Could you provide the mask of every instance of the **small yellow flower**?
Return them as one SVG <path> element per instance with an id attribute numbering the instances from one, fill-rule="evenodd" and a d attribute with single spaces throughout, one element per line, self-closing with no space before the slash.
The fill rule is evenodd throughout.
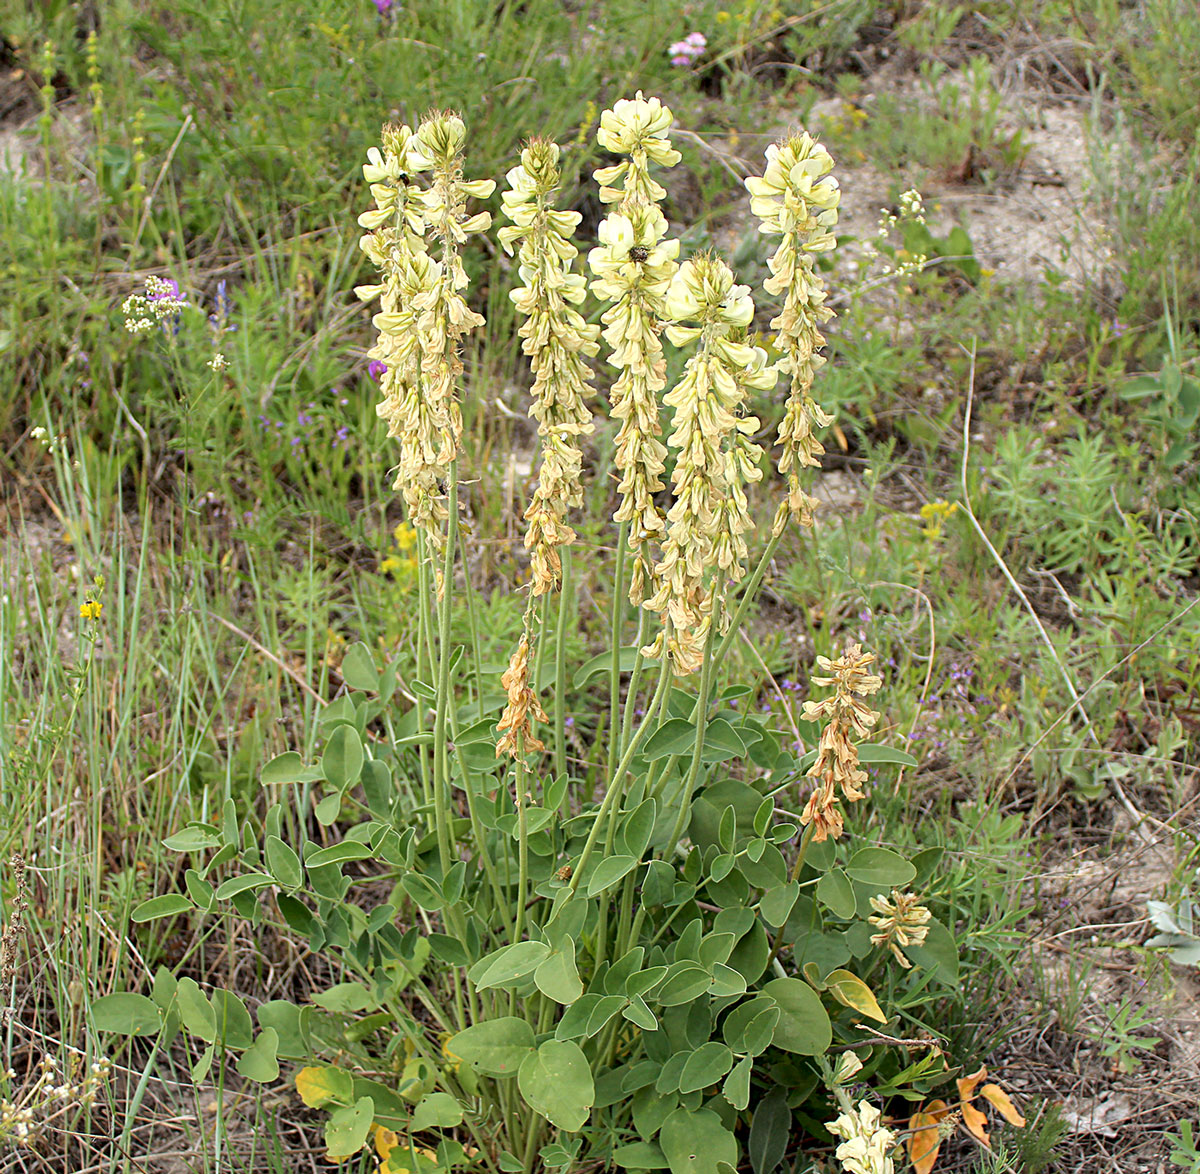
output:
<path id="1" fill-rule="evenodd" d="M 82 618 L 90 620 L 99 620 L 103 604 L 97 600 L 88 600 L 80 606 L 80 614 Z"/>
<path id="2" fill-rule="evenodd" d="M 408 551 L 415 545 L 417 538 L 416 532 L 413 527 L 406 522 L 400 522 L 393 531 L 393 538 L 402 552 Z"/>

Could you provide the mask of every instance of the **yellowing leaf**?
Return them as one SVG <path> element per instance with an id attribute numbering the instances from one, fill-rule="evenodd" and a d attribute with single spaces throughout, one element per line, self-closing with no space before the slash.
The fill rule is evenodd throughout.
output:
<path id="1" fill-rule="evenodd" d="M 332 1103 L 347 1105 L 353 1103 L 353 1079 L 349 1074 L 335 1067 L 325 1066 L 319 1067 L 311 1066 L 303 1068 L 296 1074 L 295 1081 L 298 1094 L 307 1106 L 317 1108 L 326 1106 Z"/>
<path id="2" fill-rule="evenodd" d="M 956 1080 L 960 1098 L 963 1102 L 967 1102 L 975 1095 L 975 1091 L 980 1082 L 986 1078 L 987 1072 L 986 1066 L 981 1066 L 978 1071 L 968 1076 Z"/>
<path id="3" fill-rule="evenodd" d="M 392 1151 L 399 1143 L 400 1139 L 397 1133 L 389 1128 L 381 1126 L 376 1126 L 374 1140 L 376 1151 L 379 1157 L 386 1160 Z"/>
<path id="4" fill-rule="evenodd" d="M 1020 1113 L 1011 1099 L 999 1086 L 993 1083 L 989 1083 L 982 1086 L 979 1092 L 985 1098 L 999 1111 L 1010 1124 L 1019 1127 L 1024 1127 L 1026 1123 L 1025 1117 Z"/>
<path id="5" fill-rule="evenodd" d="M 930 1102 L 925 1109 L 913 1114 L 909 1122 L 910 1135 L 908 1141 L 909 1156 L 916 1174 L 930 1174 L 936 1161 L 941 1143 L 939 1131 L 937 1125 L 947 1115 L 948 1107 L 945 1102 L 939 1099 Z"/>
<path id="6" fill-rule="evenodd" d="M 825 979 L 826 987 L 840 1003 L 880 1023 L 887 1023 L 887 1017 L 883 1013 L 873 993 L 865 982 L 847 970 L 837 968 Z"/>
<path id="7" fill-rule="evenodd" d="M 990 1138 L 986 1129 L 987 1121 L 986 1115 L 965 1100 L 961 1107 L 963 1123 L 970 1133 L 977 1138 L 984 1147 L 990 1149 Z"/>

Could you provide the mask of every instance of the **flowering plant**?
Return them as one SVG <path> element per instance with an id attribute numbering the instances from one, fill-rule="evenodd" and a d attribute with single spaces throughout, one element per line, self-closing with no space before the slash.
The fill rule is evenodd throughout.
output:
<path id="1" fill-rule="evenodd" d="M 805 133 L 768 148 L 765 174 L 746 181 L 763 234 L 778 239 L 766 291 L 781 300 L 768 350 L 754 333 L 755 300 L 722 259 L 706 253 L 683 260 L 664 213 L 658 171 L 678 164 L 669 109 L 639 93 L 602 114 L 598 139 L 619 161 L 595 173 L 606 213 L 584 274 L 577 269 L 579 214 L 557 208 L 559 148 L 534 139 L 507 176 L 498 241 L 515 258 L 521 346 L 530 363 L 539 452 L 525 540 L 532 570 L 519 640 L 502 672 L 485 665 L 460 532 L 463 340 L 486 324 L 469 303 L 462 250 L 492 223 L 473 203 L 492 195 L 493 181 L 464 179 L 466 128 L 458 115 L 434 111 L 416 127 L 388 125 L 364 168 L 374 205 L 360 216 L 363 249 L 379 276 L 356 293 L 379 306 L 372 358 L 418 576 L 416 648 L 380 666 L 365 644 L 350 648 L 340 669 L 348 690 L 321 714 L 324 753 L 311 765 L 292 751 L 265 764 L 265 787 L 304 784 L 314 806 L 275 803 L 257 834 L 229 803 L 218 822 L 190 824 L 167 844 L 194 857 L 185 890 L 134 911 L 141 920 L 228 903 L 254 923 L 277 918 L 349 976 L 305 1005 L 271 1002 L 257 1008 L 258 1030 L 236 995 L 165 978 L 147 1003 L 207 1045 L 196 1071 L 231 1051 L 244 1078 L 274 1080 L 281 1059 L 302 1061 L 295 1086 L 307 1105 L 327 1110 L 327 1157 L 337 1162 L 370 1148 L 384 1173 L 451 1168 L 513 1172 L 576 1165 L 729 1174 L 749 1142 L 757 1171 L 773 1169 L 789 1145 L 833 1148 L 846 1170 L 889 1170 L 892 1135 L 868 1099 L 853 1107 L 841 1086 L 848 1054 L 867 1075 L 893 1064 L 884 1029 L 954 975 L 954 939 L 907 886 L 921 884 L 914 865 L 885 847 L 848 843 L 841 805 L 865 800 L 864 740 L 879 716 L 866 702 L 883 684 L 859 646 L 819 662 L 831 698 L 807 702 L 806 717 L 824 727 L 811 753 L 784 744 L 763 718 L 735 705 L 740 686 L 721 687 L 730 648 L 788 528 L 811 525 L 816 504 L 801 480 L 823 451 L 814 430 L 830 421 L 812 395 L 829 310 L 814 256 L 833 247 L 839 194 L 828 153 Z M 569 673 L 565 638 L 573 621 L 575 516 L 584 499 L 584 440 L 594 430 L 592 365 L 602 348 L 609 367 L 617 530 L 613 576 L 589 579 L 610 603 L 609 645 Z M 778 468 L 787 485 L 764 550 L 752 561 L 750 489 L 765 476 L 761 425 L 747 410 L 750 389 L 766 390 L 786 383 Z M 843 1115 L 813 1138 L 792 1118 L 819 1119 L 834 1098 Z M 668 389 L 665 347 L 688 348 L 682 376 Z M 598 329 L 580 311 L 589 290 L 604 307 Z M 923 1093 L 941 1074 L 914 1066 Z M 393 885 L 382 901 L 368 884 L 382 875 Z"/>

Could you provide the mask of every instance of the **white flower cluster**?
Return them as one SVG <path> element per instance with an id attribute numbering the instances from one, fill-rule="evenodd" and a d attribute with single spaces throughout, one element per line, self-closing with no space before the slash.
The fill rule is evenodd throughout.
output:
<path id="1" fill-rule="evenodd" d="M 143 292 L 130 295 L 122 304 L 122 312 L 125 316 L 125 329 L 134 335 L 148 333 L 156 324 L 167 328 L 187 306 L 186 298 L 180 295 L 178 284 L 174 281 L 151 275 L 146 278 Z"/>
<path id="2" fill-rule="evenodd" d="M 816 502 L 800 485 L 800 469 L 819 466 L 824 449 L 813 433 L 814 426 L 827 426 L 833 419 L 814 402 L 809 391 L 816 371 L 826 361 L 818 352 L 825 342 L 819 326 L 834 316 L 825 302 L 824 283 L 815 268 L 815 254 L 833 249 L 837 244 L 832 230 L 837 222 L 840 193 L 836 179 L 830 174 L 833 162 L 827 150 L 804 132 L 768 148 L 765 175 L 744 181 L 751 196 L 751 206 L 764 234 L 781 236 L 781 242 L 768 263 L 772 274 L 763 287 L 771 294 L 784 295 L 783 310 L 770 324 L 776 332 L 774 347 L 782 353 L 777 367 L 790 378 L 789 396 L 777 441 L 782 449 L 778 470 L 788 478 L 788 496 L 776 516 L 775 533 L 779 533 L 790 516 L 810 526 Z"/>
<path id="3" fill-rule="evenodd" d="M 442 547 L 448 514 L 443 499 L 445 480 L 458 454 L 462 429 L 457 383 L 462 372 L 461 337 L 485 321 L 469 307 L 461 292 L 468 282 L 458 249 L 469 235 L 485 231 L 492 221 L 488 212 L 466 215 L 467 198 L 486 199 L 495 189 L 494 181 L 466 181 L 461 177 L 465 124 L 457 115 L 434 111 L 414 131 L 406 126 L 387 125 L 382 133 L 383 149 L 371 148 L 363 171 L 376 205 L 357 220 L 368 231 L 359 245 L 380 272 L 381 283 L 358 287 L 355 292 L 362 301 L 381 300 L 381 310 L 372 320 L 380 336 L 368 356 L 386 366 L 381 382 L 383 400 L 376 409 L 402 447 L 394 487 L 403 492 L 411 523 L 425 533 L 434 549 Z M 429 255 L 426 236 L 440 243 L 440 260 Z M 423 188 L 416 177 L 430 171 L 430 185 Z"/>
<path id="4" fill-rule="evenodd" d="M 58 1060 L 50 1055 L 44 1055 L 38 1067 L 38 1075 L 34 1083 L 24 1089 L 16 1101 L 0 1096 L 0 1142 L 6 1141 L 21 1147 L 31 1146 L 45 1135 L 45 1131 L 61 1118 L 93 1103 L 100 1088 L 109 1078 L 111 1062 L 104 1056 L 94 1062 L 84 1071 L 82 1054 L 71 1048 L 69 1073 L 60 1073 Z M 10 1068 L 4 1075 L 6 1085 L 16 1080 L 16 1072 Z"/>
<path id="5" fill-rule="evenodd" d="M 645 599 L 651 571 L 650 544 L 664 538 L 667 524 L 653 496 L 663 488 L 666 449 L 660 438 L 657 394 L 666 386 L 666 366 L 660 337 L 667 312 L 664 300 L 677 267 L 679 241 L 667 239 L 667 223 L 657 204 L 666 192 L 649 174 L 649 163 L 672 167 L 680 158 L 667 137 L 673 116 L 656 98 L 644 99 L 640 91 L 634 100 L 621 100 L 602 114 L 598 140 L 602 146 L 629 158 L 595 172 L 602 202 L 618 206 L 598 226 L 600 245 L 589 252 L 588 263 L 595 277 L 590 286 L 598 297 L 613 304 L 602 316 L 610 363 L 622 372 L 609 391 L 613 417 L 621 422 L 614 453 L 622 502 L 613 518 L 628 525 L 628 546 L 633 556 L 629 598 L 637 606 Z"/>
<path id="6" fill-rule="evenodd" d="M 672 322 L 666 336 L 678 347 L 699 340 L 698 349 L 688 362 L 681 380 L 663 399 L 674 413 L 668 446 L 678 454 L 673 474 L 674 502 L 668 514 L 669 529 L 654 576 L 655 592 L 644 606 L 663 615 L 664 627 L 646 653 L 650 657 L 669 655 L 676 673 L 685 676 L 700 667 L 711 624 L 714 595 L 712 577 L 722 587 L 743 577 L 746 548 L 744 535 L 752 526 L 744 485 L 760 478 L 761 448 L 751 440 L 760 422 L 744 412 L 747 388 L 767 390 L 775 385 L 778 373 L 767 365 L 767 353 L 742 341 L 755 312 L 748 286 L 736 285 L 730 267 L 712 255 L 701 255 L 684 263 L 675 275 L 666 298 L 666 310 Z"/>
<path id="7" fill-rule="evenodd" d="M 581 218 L 579 213 L 556 210 L 551 203 L 559 185 L 559 147 L 545 140 L 534 140 L 522 151 L 521 164 L 507 173 L 509 188 L 502 196 L 504 213 L 513 223 L 498 230 L 501 244 L 509 253 L 519 240 L 519 285 L 509 296 L 525 321 L 519 330 L 534 376 L 531 413 L 537 421 L 541 452 L 538 487 L 525 514 L 528 526 L 524 542 L 531 555 L 531 598 L 547 593 L 562 581 L 560 548 L 575 541 L 576 534 L 567 521 L 568 510 L 582 505 L 580 436 L 593 432 L 592 414 L 586 402 L 590 373 L 586 360 L 598 352 L 599 327 L 588 324 L 576 308 L 586 295 L 585 277 L 572 271 L 578 251 L 571 239 Z"/>
<path id="8" fill-rule="evenodd" d="M 851 1108 L 841 1113 L 835 1121 L 827 1125 L 828 1130 L 836 1136 L 846 1139 L 836 1148 L 836 1156 L 847 1174 L 894 1174 L 894 1164 L 890 1154 L 897 1141 L 897 1135 L 891 1130 L 881 1125 L 881 1112 L 863 1099 L 856 1109 Z"/>

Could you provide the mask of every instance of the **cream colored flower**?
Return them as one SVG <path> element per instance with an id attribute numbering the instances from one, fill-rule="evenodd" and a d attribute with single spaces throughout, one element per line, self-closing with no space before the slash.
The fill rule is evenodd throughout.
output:
<path id="1" fill-rule="evenodd" d="M 538 487 L 525 515 L 528 525 L 524 542 L 531 555 L 531 597 L 551 591 L 561 580 L 560 548 L 574 541 L 576 532 L 567 524 L 568 509 L 582 505 L 580 436 L 593 432 L 592 415 L 586 403 L 590 374 L 585 359 L 597 354 L 599 328 L 588 324 L 574 307 L 586 296 L 584 278 L 570 271 L 577 249 L 570 239 L 580 215 L 555 211 L 551 202 L 559 184 L 558 146 L 543 140 L 534 140 L 522 151 L 522 164 L 508 173 L 510 189 L 502 198 L 504 213 L 514 223 L 500 230 L 501 243 L 509 252 L 520 241 L 520 279 L 524 284 L 509 295 L 526 321 L 519 330 L 534 373 L 532 415 L 537 419 L 541 453 Z"/>
<path id="2" fill-rule="evenodd" d="M 461 338 L 485 321 L 469 307 L 462 293 L 468 281 L 459 253 L 462 242 L 491 225 L 489 213 L 467 214 L 467 198 L 487 198 L 495 188 L 493 181 L 463 181 L 461 160 L 466 128 L 459 116 L 435 111 L 424 119 L 415 133 L 407 126 L 386 126 L 382 136 L 383 149 L 371 148 L 364 170 L 376 206 L 358 219 L 369 230 L 360 245 L 379 271 L 381 282 L 355 290 L 365 302 L 380 298 L 381 311 L 372 318 L 380 337 L 368 356 L 387 366 L 380 385 L 384 397 L 377 410 L 402 449 L 394 486 L 403 493 L 412 524 L 425 532 L 433 551 L 442 548 L 447 520 L 444 482 L 458 454 L 462 428 L 457 386 L 461 373 Z M 437 261 L 428 254 L 425 235 L 441 246 Z M 416 176 L 431 172 L 429 188 L 421 188 Z"/>
<path id="3" fill-rule="evenodd" d="M 778 534 L 790 516 L 804 525 L 811 525 L 816 502 L 800 485 L 801 469 L 818 466 L 824 450 L 813 431 L 833 421 L 813 400 L 810 391 L 816 370 L 825 362 L 818 352 L 826 341 L 819 327 L 834 315 L 825 302 L 824 284 L 814 265 L 814 254 L 834 248 L 840 194 L 836 179 L 829 174 L 834 163 L 825 148 L 803 132 L 766 149 L 767 166 L 763 177 L 750 177 L 744 182 L 751 195 L 751 209 L 760 219 L 760 232 L 783 237 L 768 263 L 772 275 L 763 285 L 768 293 L 785 296 L 782 312 L 769 323 L 776 333 L 773 345 L 782 354 L 777 366 L 790 380 L 789 395 L 777 440 L 782 450 L 778 467 L 788 481 L 788 493 L 777 514 L 774 531 Z"/>
<path id="4" fill-rule="evenodd" d="M 667 314 L 664 300 L 677 267 L 679 241 L 667 239 L 667 223 L 656 203 L 666 192 L 649 175 L 650 162 L 671 167 L 680 157 L 666 137 L 673 118 L 657 99 L 645 100 L 639 92 L 635 100 L 624 100 L 602 115 L 598 139 L 603 146 L 630 156 L 617 165 L 596 171 L 603 203 L 618 204 L 598 229 L 600 244 L 589 253 L 588 264 L 594 276 L 591 286 L 598 298 L 613 303 L 602 317 L 605 341 L 612 350 L 608 361 L 622 372 L 609 390 L 613 417 L 621 422 L 615 445 L 614 462 L 621 477 L 617 488 L 622 500 L 614 519 L 628 525 L 627 545 L 633 556 L 629 597 L 636 606 L 644 600 L 651 571 L 651 546 L 665 535 L 666 521 L 654 498 L 663 487 L 666 449 L 660 438 L 658 394 L 666 385 L 666 366 L 660 337 Z"/>
<path id="5" fill-rule="evenodd" d="M 928 923 L 932 916 L 929 909 L 920 904 L 917 895 L 892 889 L 891 900 L 881 894 L 870 898 L 870 904 L 878 916 L 872 916 L 868 920 L 881 931 L 871 937 L 871 943 L 889 949 L 904 968 L 911 968 L 911 962 L 902 952 L 902 947 L 923 945 L 928 933 Z"/>
<path id="6" fill-rule="evenodd" d="M 836 1148 L 836 1156 L 847 1174 L 894 1174 L 894 1163 L 889 1155 L 897 1141 L 897 1135 L 881 1124 L 881 1112 L 864 1099 L 857 1108 L 843 1111 L 835 1121 L 826 1125 L 830 1133 L 846 1140 Z"/>
<path id="7" fill-rule="evenodd" d="M 685 261 L 674 277 L 664 304 L 675 320 L 666 332 L 675 343 L 699 338 L 699 346 L 676 387 L 663 399 L 674 410 L 673 429 L 667 444 L 678 453 L 673 478 L 675 500 L 668 514 L 669 530 L 655 574 L 656 590 L 644 606 L 661 614 L 665 625 L 653 644 L 644 650 L 649 657 L 669 656 L 679 676 L 699 669 L 711 622 L 714 577 L 723 584 L 741 578 L 745 546 L 742 534 L 751 527 L 741 474 L 757 463 L 747 436 L 757 429 L 758 421 L 743 414 L 747 385 L 772 386 L 777 373 L 766 369 L 762 354 L 738 339 L 754 315 L 748 287 L 735 285 L 728 265 L 709 254 Z"/>

